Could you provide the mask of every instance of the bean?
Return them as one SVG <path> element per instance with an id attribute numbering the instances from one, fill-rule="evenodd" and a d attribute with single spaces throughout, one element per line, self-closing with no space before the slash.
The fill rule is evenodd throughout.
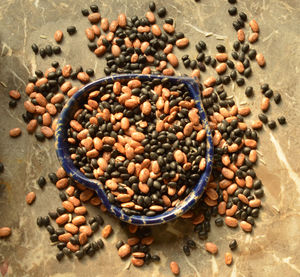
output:
<path id="1" fill-rule="evenodd" d="M 234 238 L 229 244 L 230 249 L 232 250 L 236 249 L 238 245 L 236 240 Z"/>
<path id="2" fill-rule="evenodd" d="M 61 30 L 57 30 L 54 34 L 54 38 L 57 43 L 60 43 L 62 41 L 63 37 L 63 32 Z"/>
<path id="3" fill-rule="evenodd" d="M 11 235 L 11 228 L 7 227 L 1 227 L 0 230 L 0 238 L 4 238 L 7 237 Z"/>
<path id="4" fill-rule="evenodd" d="M 26 202 L 29 206 L 30 205 L 35 201 L 36 195 L 34 192 L 29 192 L 26 196 Z"/>
<path id="5" fill-rule="evenodd" d="M 256 56 L 256 60 L 260 67 L 264 67 L 265 65 L 265 59 L 263 55 L 264 54 L 258 53 Z"/>
<path id="6" fill-rule="evenodd" d="M 171 263 L 170 261 L 170 266 L 171 272 L 175 275 L 179 275 L 180 271 L 179 264 L 178 266 L 177 262 L 173 261 Z"/>
<path id="7" fill-rule="evenodd" d="M 231 265 L 233 260 L 232 254 L 230 252 L 226 252 L 225 255 L 225 264 L 227 265 Z"/>
<path id="8" fill-rule="evenodd" d="M 218 247 L 216 246 L 217 245 L 211 242 L 207 242 L 205 245 L 205 247 L 206 251 L 212 254 L 216 254 L 218 251 Z"/>
<path id="9" fill-rule="evenodd" d="M 249 23 L 250 27 L 252 31 L 258 33 L 259 32 L 259 28 L 258 24 L 255 19 L 252 19 Z"/>

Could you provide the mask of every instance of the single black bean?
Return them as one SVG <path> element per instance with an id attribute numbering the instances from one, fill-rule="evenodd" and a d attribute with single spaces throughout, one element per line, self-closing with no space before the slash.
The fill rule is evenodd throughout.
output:
<path id="1" fill-rule="evenodd" d="M 261 120 L 265 125 L 268 121 L 268 117 L 263 113 L 260 113 L 258 116 L 259 120 Z"/>
<path id="2" fill-rule="evenodd" d="M 46 179 L 42 176 L 40 177 L 39 178 L 37 182 L 40 188 L 43 188 L 46 184 Z"/>
<path id="3" fill-rule="evenodd" d="M 240 19 L 244 21 L 247 21 L 247 16 L 244 12 L 240 12 L 239 15 Z"/>
<path id="4" fill-rule="evenodd" d="M 33 43 L 31 46 L 32 49 L 35 54 L 38 54 L 39 49 L 37 45 L 38 44 Z"/>
<path id="5" fill-rule="evenodd" d="M 219 53 L 224 53 L 226 50 L 225 46 L 220 44 L 219 43 L 216 47 L 216 48 Z"/>
<path id="6" fill-rule="evenodd" d="M 90 5 L 90 8 L 93 13 L 99 12 L 98 11 L 99 9 L 97 5 L 93 4 L 94 5 Z"/>
<path id="7" fill-rule="evenodd" d="M 233 16 L 237 14 L 237 8 L 235 7 L 230 7 L 228 10 L 229 15 Z"/>
<path id="8" fill-rule="evenodd" d="M 191 252 L 190 253 L 190 249 L 188 245 L 184 245 L 183 248 L 183 250 L 186 256 L 190 256 Z"/>
<path id="9" fill-rule="evenodd" d="M 223 219 L 219 217 L 220 218 L 216 218 L 215 221 L 216 226 L 220 227 L 223 226 L 224 221 L 223 220 Z"/>
<path id="10" fill-rule="evenodd" d="M 15 100 L 10 100 L 9 103 L 9 107 L 11 108 L 15 108 L 17 105 L 17 101 Z"/>
<path id="11" fill-rule="evenodd" d="M 153 13 L 155 11 L 156 7 L 155 1 L 154 3 L 153 1 L 149 3 L 149 8 Z"/>
<path id="12" fill-rule="evenodd" d="M 276 122 L 274 120 L 270 120 L 268 123 L 268 127 L 271 129 L 275 129 L 276 127 Z"/>
<path id="13" fill-rule="evenodd" d="M 54 54 L 60 54 L 61 52 L 61 47 L 59 46 L 54 46 L 53 49 Z"/>
<path id="14" fill-rule="evenodd" d="M 75 255 L 78 259 L 82 259 L 83 258 L 85 253 L 84 252 L 81 248 L 80 250 L 79 250 L 74 253 Z"/>
<path id="15" fill-rule="evenodd" d="M 238 86 L 243 86 L 245 82 L 245 80 L 244 79 L 240 77 L 241 78 L 237 78 L 236 82 Z"/>
<path id="16" fill-rule="evenodd" d="M 234 238 L 231 242 L 230 240 L 229 247 L 232 251 L 233 250 L 236 249 L 238 245 L 236 240 Z"/>
<path id="17" fill-rule="evenodd" d="M 269 89 L 269 84 L 265 83 L 261 85 L 261 90 L 263 94 Z"/>
<path id="18" fill-rule="evenodd" d="M 67 32 L 70 34 L 68 35 L 72 35 L 76 33 L 76 31 L 77 31 L 75 26 L 68 26 L 67 28 Z"/>
<path id="19" fill-rule="evenodd" d="M 61 261 L 64 256 L 64 253 L 61 251 L 56 254 L 56 259 L 59 261 Z"/>
<path id="20" fill-rule="evenodd" d="M 253 87 L 252 86 L 248 86 L 245 91 L 245 95 L 248 97 L 251 97 L 253 94 Z"/>
<path id="21" fill-rule="evenodd" d="M 274 101 L 277 105 L 278 104 L 281 102 L 281 94 L 279 93 L 275 93 L 274 96 Z"/>
<path id="22" fill-rule="evenodd" d="M 286 118 L 283 116 L 281 116 L 277 118 L 278 121 L 280 125 L 282 125 L 286 124 Z"/>
<path id="23" fill-rule="evenodd" d="M 165 7 L 161 7 L 163 8 L 158 9 L 157 13 L 159 17 L 164 17 L 165 16 L 167 12 Z"/>
<path id="24" fill-rule="evenodd" d="M 88 9 L 82 9 L 81 11 L 83 16 L 88 16 L 89 14 L 89 13 Z"/>

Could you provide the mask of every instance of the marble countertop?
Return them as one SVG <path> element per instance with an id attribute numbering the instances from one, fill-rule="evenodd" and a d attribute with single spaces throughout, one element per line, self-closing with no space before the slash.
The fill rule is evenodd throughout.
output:
<path id="1" fill-rule="evenodd" d="M 254 73 L 247 84 L 254 86 L 255 96 L 249 100 L 244 94 L 245 86 L 241 88 L 231 85 L 227 87 L 228 94 L 233 96 L 237 103 L 247 102 L 251 108 L 253 118 L 257 115 L 260 98 L 259 85 L 268 82 L 275 92 L 280 92 L 283 100 L 279 106 L 272 105 L 268 115 L 275 120 L 279 115 L 286 115 L 287 124 L 271 131 L 266 127 L 260 132 L 259 149 L 260 154 L 256 172 L 264 184 L 265 196 L 263 200 L 263 207 L 253 232 L 249 234 L 225 227 L 217 228 L 212 221 L 212 228 L 208 240 L 218 244 L 220 254 L 213 256 L 204 251 L 204 242 L 198 239 L 191 226 L 180 220 L 154 228 L 155 242 L 151 249 L 162 258 L 160 263 L 152 263 L 141 268 L 128 267 L 130 260 L 121 261 L 113 244 L 120 238 L 126 238 L 117 220 L 105 214 L 105 222 L 113 225 L 114 235 L 105 241 L 105 248 L 93 257 L 79 261 L 75 258 L 65 259 L 59 263 L 55 259 L 56 249 L 50 245 L 48 233 L 39 229 L 35 222 L 37 216 L 46 214 L 48 210 L 56 208 L 60 203 L 56 188 L 47 184 L 42 193 L 36 182 L 37 178 L 57 169 L 59 165 L 54 149 L 54 140 L 38 143 L 35 138 L 26 134 L 26 126 L 21 117 L 23 110 L 21 102 L 16 109 L 8 109 L 8 90 L 19 89 L 25 97 L 24 88 L 28 78 L 37 69 L 45 70 L 49 67 L 54 58 L 41 59 L 32 52 L 30 45 L 34 42 L 41 45 L 54 44 L 53 35 L 58 28 L 65 31 L 68 25 L 76 25 L 78 32 L 72 38 L 67 35 L 61 46 L 63 53 L 55 58 L 61 64 L 82 65 L 84 69 L 90 67 L 95 69 L 97 79 L 103 75 L 104 60 L 96 58 L 87 48 L 84 30 L 90 24 L 81 14 L 81 8 L 90 6 L 86 1 L 55 0 L 51 1 L 35 0 L 2 0 L 0 4 L 0 89 L 2 97 L 0 103 L 0 128 L 1 132 L 0 159 L 5 164 L 5 171 L 0 176 L 0 226 L 11 226 L 12 234 L 9 238 L 0 241 L 0 272 L 8 271 L 5 276 L 148 276 L 172 276 L 169 267 L 169 262 L 175 259 L 181 266 L 181 276 L 283 276 L 293 277 L 300 275 L 300 196 L 300 147 L 299 88 L 299 42 L 300 6 L 298 0 L 266 0 L 256 1 L 248 0 L 238 1 L 238 11 L 244 11 L 250 19 L 255 18 L 260 26 L 260 39 L 255 48 L 264 54 L 267 64 L 264 70 L 254 63 L 253 68 Z M 194 57 L 196 52 L 193 46 L 198 40 L 205 40 L 213 55 L 215 51 L 215 44 L 222 43 L 229 49 L 237 35 L 231 24 L 232 20 L 226 11 L 230 6 L 226 0 L 202 0 L 197 3 L 192 0 L 155 0 L 158 7 L 165 5 L 169 16 L 175 18 L 176 30 L 184 32 L 190 39 L 191 46 L 178 54 L 187 53 Z M 148 10 L 148 1 L 117 0 L 113 1 L 97 1 L 101 13 L 111 20 L 121 12 L 131 16 L 135 15 L 142 16 Z M 233 238 L 237 239 L 239 245 L 237 250 L 233 252 L 234 262 L 229 268 L 224 262 L 224 253 L 229 250 L 228 243 Z M 192 251 L 191 256 L 187 257 L 182 252 L 183 241 L 185 237 L 193 238 L 197 243 L 197 249 Z M 24 132 L 20 138 L 14 140 L 8 137 L 8 131 L 18 125 Z M 25 194 L 32 190 L 36 191 L 37 199 L 30 208 L 25 202 Z M 182 63 L 177 70 L 177 74 L 187 72 Z M 95 208 L 92 213 L 100 212 Z"/>

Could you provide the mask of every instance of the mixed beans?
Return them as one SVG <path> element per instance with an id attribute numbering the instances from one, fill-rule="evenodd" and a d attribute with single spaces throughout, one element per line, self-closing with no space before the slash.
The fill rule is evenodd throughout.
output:
<path id="1" fill-rule="evenodd" d="M 104 74 L 137 73 L 173 76 L 180 62 L 198 79 L 202 102 L 208 118 L 213 137 L 214 151 L 213 169 L 209 182 L 201 199 L 192 209 L 181 217 L 191 222 L 200 240 L 206 240 L 211 227 L 210 223 L 213 216 L 216 227 L 226 225 L 231 228 L 239 227 L 246 232 L 251 232 L 260 211 L 261 199 L 264 195 L 261 181 L 253 169 L 258 159 L 258 133 L 265 123 L 271 130 L 277 127 L 276 121 L 266 116 L 273 98 L 276 105 L 281 103 L 281 95 L 273 91 L 267 83 L 261 85 L 260 113 L 250 125 L 243 120 L 252 112 L 249 107 L 236 104 L 226 91 L 226 85 L 232 82 L 243 87 L 252 74 L 251 63 L 255 60 L 260 67 L 266 67 L 265 57 L 252 47 L 259 39 L 260 28 L 255 19 L 249 20 L 250 33 L 246 43 L 245 25 L 249 17 L 243 12 L 238 12 L 235 0 L 227 0 L 232 5 L 228 10 L 228 15 L 236 17 L 232 24 L 237 33 L 230 55 L 223 44 L 216 45 L 216 55 L 209 55 L 206 43 L 202 40 L 195 45 L 197 55 L 195 59 L 185 54 L 179 59 L 173 52 L 174 47 L 181 49 L 189 46 L 189 41 L 182 32 L 175 31 L 173 18 L 165 18 L 168 12 L 163 6 L 156 10 L 158 17 L 165 19 L 162 28 L 157 24 L 155 3 L 151 2 L 145 16 L 129 18 L 123 13 L 109 23 L 108 19 L 100 15 L 99 8 L 95 4 L 81 10 L 91 24 L 85 31 L 89 49 L 98 57 L 105 57 L 106 63 Z M 89 94 L 85 105 L 76 112 L 68 130 L 71 156 L 76 166 L 89 178 L 99 179 L 104 185 L 109 201 L 119 206 L 128 214 L 143 214 L 151 216 L 172 208 L 187 195 L 205 167 L 205 134 L 193 101 L 184 85 L 171 86 L 167 78 L 150 82 L 134 80 L 108 84 Z M 42 217 L 37 217 L 37 225 L 46 228 L 50 235 L 50 240 L 58 247 L 57 260 L 74 253 L 79 260 L 85 255 L 91 256 L 105 245 L 103 241 L 112 234 L 112 225 L 102 227 L 102 239 L 90 239 L 104 223 L 102 216 L 88 217 L 86 203 L 97 206 L 105 213 L 106 209 L 94 192 L 75 182 L 61 168 L 55 173 L 50 173 L 48 177 L 60 191 L 62 206 Z M 65 103 L 80 87 L 72 85 L 72 80 L 78 79 L 84 86 L 95 75 L 92 69 L 85 70 L 80 66 L 75 69 L 68 64 L 61 67 L 55 60 L 45 72 L 37 70 L 25 88 L 28 99 L 24 103 L 25 112 L 22 116 L 27 125 L 27 132 L 40 141 L 53 137 L 56 126 L 56 117 Z M 150 228 L 133 226 L 123 223 L 131 234 L 127 241 L 117 241 L 116 248 L 121 259 L 132 255 L 131 263 L 136 266 L 159 261 L 159 256 L 150 254 L 149 246 L 154 242 Z M 57 30 L 54 35 L 56 46 L 47 45 L 43 48 L 32 43 L 32 50 L 43 58 L 61 54 L 61 41 L 67 39 L 62 30 Z M 10 90 L 9 108 L 15 108 L 22 95 L 18 90 Z M 196 246 L 196 242 L 188 238 L 183 245 L 183 253 L 188 256 Z M 212 254 L 218 254 L 218 246 L 211 242 L 206 242 L 205 249 Z M 207 71 L 210 66 L 217 73 L 200 82 L 200 75 Z M 21 136 L 22 130 L 17 126 L 8 132 L 12 138 Z M 26 194 L 26 202 L 31 206 L 36 199 L 35 191 Z M 173 260 L 169 266 L 174 275 L 180 274 L 179 265 Z M 8 237 L 11 233 L 10 227 L 1 227 L 0 238 Z M 246 86 L 245 96 L 251 99 L 255 92 L 253 86 Z M 225 263 L 229 266 L 233 262 L 232 252 L 225 252 Z M 46 178 L 41 177 L 36 181 L 41 189 L 46 185 Z M 67 33 L 71 36 L 77 32 L 76 26 L 68 26 Z M 230 250 L 234 251 L 238 245 L 235 239 L 229 243 Z M 286 124 L 286 118 L 281 115 L 276 119 L 280 125 Z M 59 228 L 54 228 L 50 219 L 55 220 Z M 5 169 L 0 162 L 0 172 Z"/>
<path id="2" fill-rule="evenodd" d="M 173 85 L 168 78 L 147 81 L 141 81 L 137 79 L 118 81 L 104 85 L 89 93 L 82 105 L 76 112 L 68 127 L 68 138 L 70 155 L 74 163 L 86 177 L 100 180 L 105 189 L 109 202 L 120 206 L 126 214 L 152 216 L 171 209 L 180 203 L 180 200 L 186 197 L 199 179 L 206 166 L 205 154 L 206 150 L 206 132 L 201 123 L 198 110 L 193 99 L 184 83 Z"/>

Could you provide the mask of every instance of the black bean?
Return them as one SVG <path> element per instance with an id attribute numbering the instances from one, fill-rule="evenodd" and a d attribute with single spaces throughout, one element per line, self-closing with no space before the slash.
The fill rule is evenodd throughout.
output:
<path id="1" fill-rule="evenodd" d="M 50 224 L 50 220 L 48 216 L 44 216 L 43 218 L 43 222 L 44 226 L 46 226 Z"/>
<path id="2" fill-rule="evenodd" d="M 233 4 L 237 3 L 236 2 L 236 0 L 228 0 L 228 3 Z"/>
<path id="3" fill-rule="evenodd" d="M 275 93 L 274 96 L 274 101 L 277 105 L 278 104 L 281 102 L 281 94 L 277 93 Z"/>
<path id="4" fill-rule="evenodd" d="M 231 60 L 227 60 L 227 62 L 226 63 L 229 68 L 233 69 L 234 68 L 234 64 Z"/>
<path id="5" fill-rule="evenodd" d="M 57 68 L 59 65 L 60 64 L 56 61 L 53 61 L 51 64 L 52 67 Z"/>
<path id="6" fill-rule="evenodd" d="M 199 234 L 198 235 L 199 239 L 204 240 L 206 240 L 208 236 L 207 232 L 205 231 L 201 231 L 197 233 Z"/>
<path id="7" fill-rule="evenodd" d="M 273 90 L 269 89 L 263 94 L 267 97 L 270 98 L 273 96 Z"/>
<path id="8" fill-rule="evenodd" d="M 197 43 L 201 46 L 202 50 L 206 50 L 207 47 L 205 42 L 204 41 L 200 41 Z"/>
<path id="9" fill-rule="evenodd" d="M 236 70 L 232 70 L 230 73 L 230 76 L 232 80 L 236 80 L 237 75 L 237 71 Z M 226 100 L 226 97 L 225 98 Z"/>
<path id="10" fill-rule="evenodd" d="M 150 2 L 149 4 L 149 8 L 153 13 L 155 11 L 156 7 L 156 6 L 155 2 Z"/>
<path id="11" fill-rule="evenodd" d="M 242 28 L 242 27 L 238 21 L 234 21 L 232 24 L 235 30 L 237 31 Z"/>
<path id="12" fill-rule="evenodd" d="M 66 201 L 67 200 L 67 196 L 65 192 L 64 191 L 60 191 L 59 194 L 59 198 L 60 196 L 61 201 Z"/>
<path id="13" fill-rule="evenodd" d="M 246 81 L 242 78 L 237 78 L 236 82 L 238 86 L 243 86 L 245 82 Z"/>
<path id="14" fill-rule="evenodd" d="M 244 12 L 240 12 L 239 15 L 240 19 L 244 21 L 247 21 L 247 16 Z"/>
<path id="15" fill-rule="evenodd" d="M 69 248 L 65 247 L 66 248 L 63 248 L 62 252 L 63 252 L 65 256 L 69 256 L 69 258 L 72 254 L 71 250 Z"/>
<path id="16" fill-rule="evenodd" d="M 64 253 L 61 251 L 56 254 L 56 259 L 59 261 L 61 261 L 64 256 Z"/>
<path id="17" fill-rule="evenodd" d="M 164 17 L 165 16 L 167 12 L 165 7 L 161 7 L 163 8 L 158 9 L 157 13 L 159 17 Z"/>
<path id="18" fill-rule="evenodd" d="M 236 249 L 238 245 L 236 240 L 234 238 L 231 242 L 230 240 L 229 247 L 232 251 L 233 250 Z"/>
<path id="19" fill-rule="evenodd" d="M 50 234 L 54 234 L 55 232 L 55 230 L 53 226 L 52 225 L 48 225 L 46 228 L 49 233 Z"/>
<path id="20" fill-rule="evenodd" d="M 68 31 L 69 35 L 72 35 L 76 33 L 77 31 L 75 26 L 68 26 L 67 29 L 67 33 Z"/>
<path id="21" fill-rule="evenodd" d="M 39 52 L 41 57 L 44 58 L 46 56 L 46 52 L 44 48 L 40 48 L 40 52 Z"/>
<path id="22" fill-rule="evenodd" d="M 186 243 L 189 248 L 195 249 L 196 248 L 196 244 L 195 241 L 194 241 L 190 239 L 188 239 Z"/>
<path id="23" fill-rule="evenodd" d="M 224 221 L 223 220 L 223 219 L 219 217 L 220 218 L 216 218 L 215 221 L 216 226 L 220 227 L 223 226 Z"/>
<path id="24" fill-rule="evenodd" d="M 246 219 L 246 221 L 252 225 L 254 225 L 254 218 L 252 216 L 248 216 Z"/>
<path id="25" fill-rule="evenodd" d="M 232 52 L 231 54 L 234 59 L 237 60 L 239 57 L 238 53 L 236 52 Z"/>
<path id="26" fill-rule="evenodd" d="M 57 213 L 53 211 L 49 211 L 48 214 L 49 215 L 51 219 L 55 219 L 59 216 L 58 215 Z"/>
<path id="27" fill-rule="evenodd" d="M 97 222 L 95 222 L 91 224 L 91 229 L 94 231 L 92 232 L 96 232 L 99 228 L 99 223 Z"/>
<path id="28" fill-rule="evenodd" d="M 79 239 L 78 235 L 75 235 L 70 238 L 70 242 L 74 245 L 78 245 L 79 243 Z"/>
<path id="29" fill-rule="evenodd" d="M 268 123 L 268 127 L 271 129 L 275 129 L 276 127 L 276 122 L 274 120 L 270 120 Z"/>
<path id="30" fill-rule="evenodd" d="M 39 49 L 37 45 L 38 44 L 33 43 L 31 46 L 32 49 L 35 54 L 38 54 Z"/>
<path id="31" fill-rule="evenodd" d="M 53 52 L 51 45 L 47 45 L 45 48 L 45 51 L 48 56 L 52 56 Z"/>
<path id="32" fill-rule="evenodd" d="M 250 49 L 248 53 L 248 57 L 252 60 L 255 59 L 257 53 L 255 49 Z"/>
<path id="33" fill-rule="evenodd" d="M 188 245 L 184 245 L 183 248 L 183 250 L 186 256 L 190 256 L 191 252 L 190 251 L 190 247 L 189 249 Z"/>
<path id="34" fill-rule="evenodd" d="M 75 255 L 78 259 L 82 259 L 83 258 L 85 253 L 84 252 L 81 248 L 80 250 L 79 250 L 74 253 Z"/>
<path id="35" fill-rule="evenodd" d="M 256 189 L 258 190 L 254 190 L 254 195 L 258 198 L 262 198 L 264 194 L 264 193 L 263 189 Z"/>
<path id="36" fill-rule="evenodd" d="M 115 244 L 117 245 L 115 245 L 117 249 L 118 249 L 125 244 L 124 243 L 122 240 L 120 240 Z"/>
<path id="37" fill-rule="evenodd" d="M 248 87 L 247 87 L 245 91 L 245 95 L 248 97 L 251 97 L 253 94 L 253 88 L 254 87 L 250 86 Z"/>
<path id="38" fill-rule="evenodd" d="M 266 83 L 265 83 L 261 85 L 261 90 L 263 94 L 269 89 L 269 85 Z"/>
<path id="39" fill-rule="evenodd" d="M 248 78 L 251 76 L 252 72 L 251 68 L 249 67 L 245 69 L 244 71 L 244 75 L 247 79 Z"/>
<path id="40" fill-rule="evenodd" d="M 94 74 L 94 70 L 90 68 L 89 67 L 86 71 L 86 72 L 89 76 L 93 76 Z"/>
<path id="41" fill-rule="evenodd" d="M 60 54 L 61 52 L 61 47 L 59 46 L 54 46 L 53 48 L 53 52 L 56 54 Z"/>
<path id="42" fill-rule="evenodd" d="M 51 233 L 50 238 L 51 242 L 55 242 L 58 241 L 58 237 L 56 233 L 52 234 Z"/>
<path id="43" fill-rule="evenodd" d="M 45 226 L 44 225 L 43 217 L 39 216 L 39 218 L 38 216 L 36 222 L 39 227 Z"/>
<path id="44" fill-rule="evenodd" d="M 95 219 L 98 223 L 99 225 L 103 225 L 104 221 L 101 215 L 97 215 L 96 214 Z"/>
<path id="45" fill-rule="evenodd" d="M 50 173 L 49 172 L 48 177 L 53 184 L 57 184 L 55 183 L 59 180 L 58 179 L 57 175 L 53 172 L 54 173 Z"/>
<path id="46" fill-rule="evenodd" d="M 226 52 L 226 49 L 224 45 L 218 44 L 216 47 L 217 51 L 220 53 L 222 53 Z"/>
<path id="47" fill-rule="evenodd" d="M 152 261 L 156 262 L 160 261 L 160 257 L 157 255 L 152 255 L 151 258 Z"/>
<path id="48" fill-rule="evenodd" d="M 230 7 L 228 10 L 229 15 L 233 16 L 237 14 L 237 8 L 235 7 Z"/>
<path id="49" fill-rule="evenodd" d="M 40 188 L 43 188 L 44 187 L 46 183 L 46 179 L 42 176 L 40 177 L 39 178 L 37 182 Z"/>
<path id="50" fill-rule="evenodd" d="M 266 124 L 268 122 L 268 118 L 264 113 L 260 113 L 258 116 L 259 120 L 260 120 L 264 123 Z"/>
<path id="51" fill-rule="evenodd" d="M 90 5 L 90 8 L 93 13 L 95 13 L 99 11 L 99 9 L 97 5 L 93 4 L 94 5 Z"/>
<path id="52" fill-rule="evenodd" d="M 17 105 L 17 101 L 15 100 L 10 100 L 9 103 L 9 107 L 11 108 L 15 108 Z"/>
<path id="53" fill-rule="evenodd" d="M 281 116 L 277 118 L 278 121 L 280 125 L 282 125 L 286 124 L 286 118 L 283 116 Z"/>
<path id="54" fill-rule="evenodd" d="M 82 9 L 81 11 L 83 16 L 88 16 L 89 14 L 89 13 L 88 9 Z"/>

